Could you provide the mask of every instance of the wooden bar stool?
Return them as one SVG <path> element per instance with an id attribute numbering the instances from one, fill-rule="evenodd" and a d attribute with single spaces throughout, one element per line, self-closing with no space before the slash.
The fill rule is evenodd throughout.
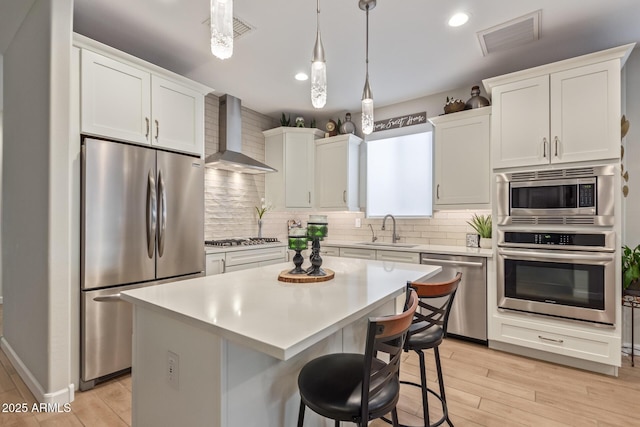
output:
<path id="1" fill-rule="evenodd" d="M 340 421 L 354 422 L 361 427 L 367 426 L 369 420 L 379 418 L 391 411 L 394 426 L 398 426 L 396 406 L 399 398 L 399 372 L 400 360 L 406 337 L 418 304 L 418 298 L 415 291 L 411 289 L 405 310 L 397 315 L 369 318 L 365 350 L 365 354 L 340 353 L 321 356 L 307 363 L 302 369 L 298 377 L 298 383 L 301 399 L 298 422 L 298 427 L 303 427 L 305 407 L 327 418 L 335 420 L 335 426 L 339 427 Z M 387 355 L 389 361 L 385 362 L 378 357 L 382 354 Z"/>
<path id="2" fill-rule="evenodd" d="M 449 418 L 439 352 L 438 347 L 446 336 L 449 314 L 457 289 L 462 277 L 462 273 L 458 272 L 454 278 L 449 281 L 428 283 L 408 282 L 407 286 L 415 289 L 420 300 L 418 309 L 415 314 L 405 342 L 404 351 L 414 350 L 419 358 L 420 366 L 421 384 L 414 383 L 409 381 L 401 381 L 401 384 L 407 384 L 421 388 L 422 395 L 424 426 L 429 427 L 439 426 L 446 421 L 450 427 L 454 426 Z M 425 359 L 423 351 L 433 347 L 439 387 L 439 394 L 427 386 Z M 428 393 L 434 395 L 441 402 L 443 415 L 438 421 L 430 424 L 428 400 Z M 409 427 L 402 424 L 401 427 Z M 383 417 L 386 422 L 390 421 Z"/>

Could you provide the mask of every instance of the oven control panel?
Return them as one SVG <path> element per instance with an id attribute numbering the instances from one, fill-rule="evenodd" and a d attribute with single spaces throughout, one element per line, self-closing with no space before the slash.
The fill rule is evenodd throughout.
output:
<path id="1" fill-rule="evenodd" d="M 504 243 L 518 244 L 541 245 L 579 246 L 582 247 L 606 247 L 606 235 L 601 233 L 552 233 L 530 232 L 520 232 L 504 231 Z"/>

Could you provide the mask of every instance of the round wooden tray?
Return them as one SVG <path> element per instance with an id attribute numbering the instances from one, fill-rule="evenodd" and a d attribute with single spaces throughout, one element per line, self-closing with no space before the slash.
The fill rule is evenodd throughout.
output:
<path id="1" fill-rule="evenodd" d="M 292 283 L 307 283 L 320 282 L 327 281 L 333 279 L 335 275 L 334 271 L 327 268 L 322 268 L 326 272 L 326 276 L 309 276 L 305 274 L 289 274 L 290 269 L 284 270 L 279 274 L 278 279 L 280 281 Z"/>

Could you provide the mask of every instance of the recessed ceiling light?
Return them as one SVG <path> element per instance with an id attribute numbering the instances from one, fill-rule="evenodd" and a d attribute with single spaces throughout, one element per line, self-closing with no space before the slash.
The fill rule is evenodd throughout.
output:
<path id="1" fill-rule="evenodd" d="M 303 72 L 300 72 L 295 75 L 295 79 L 299 81 L 304 81 L 308 80 L 308 76 L 307 74 Z"/>
<path id="2" fill-rule="evenodd" d="M 469 20 L 469 16 L 468 14 L 463 12 L 460 12 L 455 14 L 448 20 L 448 25 L 452 27 L 457 27 L 465 24 Z"/>

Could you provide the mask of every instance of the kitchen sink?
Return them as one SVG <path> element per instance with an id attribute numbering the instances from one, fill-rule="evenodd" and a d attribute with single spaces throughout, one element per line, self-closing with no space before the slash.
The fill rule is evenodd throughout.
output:
<path id="1" fill-rule="evenodd" d="M 417 244 L 394 243 L 383 242 L 362 242 L 357 244 L 362 245 L 364 245 L 377 247 L 398 248 L 412 248 L 418 246 Z"/>

